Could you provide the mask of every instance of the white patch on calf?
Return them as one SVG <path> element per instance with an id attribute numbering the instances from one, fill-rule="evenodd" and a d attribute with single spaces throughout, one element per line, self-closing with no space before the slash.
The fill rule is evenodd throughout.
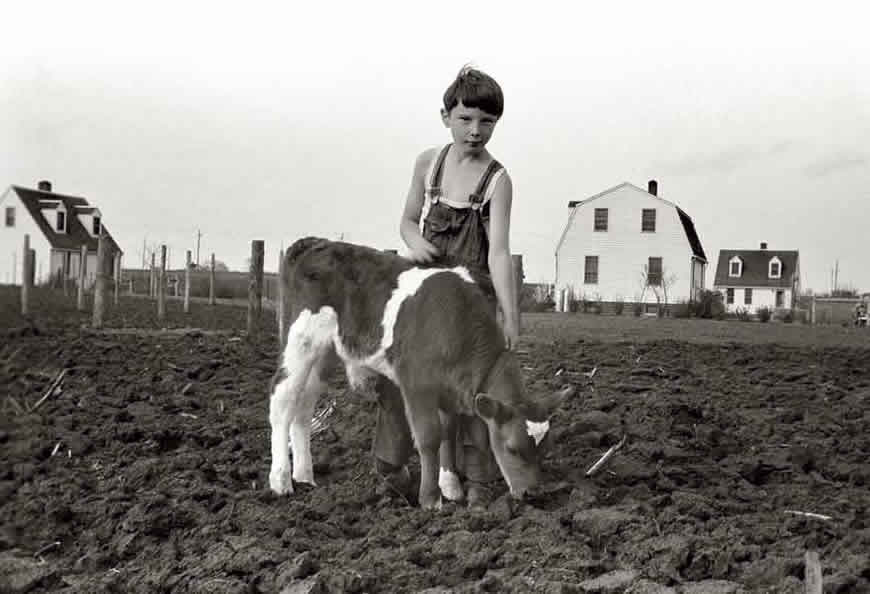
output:
<path id="1" fill-rule="evenodd" d="M 464 499 L 464 492 L 461 483 L 457 474 L 449 470 L 442 467 L 439 472 L 438 485 L 443 496 L 448 500 L 456 502 Z"/>
<path id="2" fill-rule="evenodd" d="M 550 427 L 549 421 L 537 422 L 527 420 L 526 423 L 528 435 L 534 439 L 536 447 L 543 440 Z"/>
<path id="3" fill-rule="evenodd" d="M 451 269 L 443 268 L 412 268 L 400 274 L 397 279 L 397 287 L 391 295 L 385 306 L 382 322 L 383 334 L 381 345 L 381 350 L 386 351 L 393 343 L 395 325 L 401 304 L 408 298 L 414 296 L 424 281 L 435 274 L 447 272 L 454 273 L 467 282 L 474 283 L 467 268 L 460 266 Z"/>

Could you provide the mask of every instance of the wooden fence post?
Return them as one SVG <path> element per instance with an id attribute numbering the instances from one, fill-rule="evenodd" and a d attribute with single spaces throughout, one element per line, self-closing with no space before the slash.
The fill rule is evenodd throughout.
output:
<path id="1" fill-rule="evenodd" d="M 61 277 L 60 279 L 63 291 L 65 297 L 69 295 L 69 259 L 71 255 L 69 251 L 65 251 L 61 253 L 60 251 L 62 260 L 61 265 Z"/>
<path id="2" fill-rule="evenodd" d="M 166 255 L 167 257 L 166 245 L 161 245 L 161 258 L 160 267 L 157 272 L 156 286 L 158 306 L 158 320 L 162 322 L 165 318 L 165 297 L 166 265 Z"/>
<path id="3" fill-rule="evenodd" d="M 153 299 L 156 297 L 156 272 L 155 257 L 156 255 L 153 251 L 151 254 L 151 265 L 149 273 L 149 297 Z"/>
<path id="4" fill-rule="evenodd" d="M 21 297 L 21 313 L 25 316 L 29 315 L 29 298 L 32 281 L 32 277 L 30 271 L 32 265 L 30 261 L 30 235 L 25 233 L 23 241 L 23 255 L 22 272 Z"/>
<path id="5" fill-rule="evenodd" d="M 107 263 L 107 242 L 104 235 L 100 233 L 98 240 L 96 263 L 93 306 L 92 321 L 92 327 L 97 329 L 102 328 L 105 308 L 106 276 L 105 272 Z"/>
<path id="6" fill-rule="evenodd" d="M 215 256 L 213 252 L 210 259 L 209 294 L 209 305 L 215 305 Z"/>
<path id="7" fill-rule="evenodd" d="M 518 320 L 521 324 L 521 318 L 520 307 L 523 296 L 524 277 L 523 262 L 523 256 L 520 254 L 515 254 L 511 256 L 512 260 L 512 266 L 515 285 L 515 293 L 516 301 L 515 305 L 517 309 Z"/>
<path id="8" fill-rule="evenodd" d="M 816 325 L 816 297 L 814 294 L 811 301 L 810 320 L 811 325 Z"/>
<path id="9" fill-rule="evenodd" d="M 284 305 L 284 293 L 285 289 L 283 281 L 284 273 L 284 251 L 282 248 L 279 252 L 279 262 L 277 280 L 276 312 L 279 335 L 279 346 L 283 346 Z"/>
<path id="10" fill-rule="evenodd" d="M 187 250 L 186 255 L 186 262 L 184 286 L 184 313 L 189 313 L 190 307 L 190 293 L 191 271 L 191 259 L 192 257 L 191 250 Z"/>
<path id="11" fill-rule="evenodd" d="M 117 306 L 119 301 L 119 297 L 120 287 L 122 281 L 121 276 L 121 256 L 120 252 L 116 252 L 113 257 L 114 271 L 114 305 Z"/>
<path id="12" fill-rule="evenodd" d="M 87 266 L 87 256 L 88 252 L 87 245 L 82 245 L 80 252 L 80 260 L 78 284 L 77 305 L 78 311 L 85 311 L 85 282 Z"/>
<path id="13" fill-rule="evenodd" d="M 262 295 L 264 252 L 264 240 L 252 240 L 249 279 L 248 311 L 247 318 L 247 330 L 249 335 L 253 335 L 255 328 L 255 318 L 258 325 L 259 324 L 262 307 Z"/>

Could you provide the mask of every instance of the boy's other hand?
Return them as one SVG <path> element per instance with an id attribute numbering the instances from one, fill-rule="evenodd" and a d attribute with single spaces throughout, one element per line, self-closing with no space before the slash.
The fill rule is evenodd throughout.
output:
<path id="1" fill-rule="evenodd" d="M 514 321 L 506 321 L 503 327 L 504 336 L 506 344 L 507 350 L 515 350 L 518 344 L 520 329 L 518 323 Z"/>

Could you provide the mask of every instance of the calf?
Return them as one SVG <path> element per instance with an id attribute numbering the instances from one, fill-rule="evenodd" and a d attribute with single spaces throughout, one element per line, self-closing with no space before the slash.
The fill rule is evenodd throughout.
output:
<path id="1" fill-rule="evenodd" d="M 549 427 L 548 416 L 569 394 L 567 390 L 536 401 L 525 398 L 519 367 L 512 353 L 506 350 L 504 337 L 492 307 L 476 280 L 466 268 L 419 267 L 401 257 L 362 246 L 307 237 L 294 243 L 287 251 L 282 282 L 285 286 L 283 351 L 273 384 L 269 410 L 272 462 L 269 487 L 278 494 L 292 493 L 293 481 L 314 483 L 310 444 L 311 420 L 318 396 L 325 390 L 328 373 L 338 358 L 343 362 L 351 385 L 357 386 L 378 373 L 399 386 L 407 419 L 421 462 L 420 504 L 426 508 L 440 505 L 438 478 L 443 416 L 446 426 L 454 426 L 455 415 L 477 415 L 487 424 L 490 448 L 513 496 L 520 496 L 539 481 L 540 445 Z M 288 432 L 293 462 L 292 474 L 288 450 Z"/>

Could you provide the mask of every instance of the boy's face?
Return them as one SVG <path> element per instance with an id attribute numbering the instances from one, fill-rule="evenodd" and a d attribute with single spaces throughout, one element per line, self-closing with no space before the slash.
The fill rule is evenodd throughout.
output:
<path id="1" fill-rule="evenodd" d="M 449 112 L 442 108 L 442 119 L 446 127 L 450 129 L 455 144 L 468 153 L 477 153 L 483 150 L 491 137 L 498 119 L 495 115 L 486 112 L 478 108 L 466 107 L 461 101 Z"/>

